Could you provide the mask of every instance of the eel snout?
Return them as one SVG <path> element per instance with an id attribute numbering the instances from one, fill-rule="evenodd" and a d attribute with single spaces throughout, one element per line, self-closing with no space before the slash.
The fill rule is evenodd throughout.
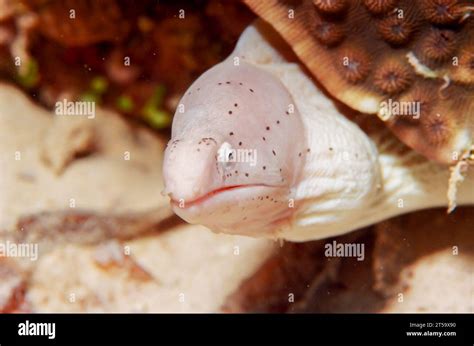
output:
<path id="1" fill-rule="evenodd" d="M 216 173 L 215 162 L 218 148 L 215 141 L 204 138 L 199 140 L 189 140 L 171 141 L 165 153 L 164 165 L 163 174 L 164 172 L 165 188 L 164 193 L 171 197 L 171 201 L 191 201 L 196 199 L 207 192 L 219 179 Z"/>

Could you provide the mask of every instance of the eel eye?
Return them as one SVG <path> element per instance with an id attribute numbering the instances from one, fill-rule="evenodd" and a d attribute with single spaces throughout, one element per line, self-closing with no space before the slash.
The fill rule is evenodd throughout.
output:
<path id="1" fill-rule="evenodd" d="M 228 142 L 224 142 L 220 147 L 218 150 L 218 162 L 220 162 L 225 169 L 230 168 L 234 166 L 236 161 L 236 155 L 235 151 L 232 147 Z"/>

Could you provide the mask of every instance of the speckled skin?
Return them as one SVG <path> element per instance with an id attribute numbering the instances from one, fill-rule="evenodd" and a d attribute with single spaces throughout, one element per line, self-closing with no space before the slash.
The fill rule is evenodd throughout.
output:
<path id="1" fill-rule="evenodd" d="M 175 212 L 188 222 L 202 224 L 215 231 L 297 241 L 303 241 L 338 235 L 392 216 L 413 210 L 447 204 L 446 187 L 449 174 L 448 169 L 430 161 L 404 147 L 385 127 L 367 134 L 354 123 L 340 113 L 331 100 L 323 94 L 297 64 L 287 62 L 281 53 L 275 49 L 273 39 L 264 33 L 269 28 L 261 23 L 250 27 L 242 34 L 236 49 L 226 61 L 208 71 L 193 84 L 181 101 L 185 109 L 178 109 L 173 125 L 172 137 L 166 150 L 164 166 L 165 192 L 170 195 Z M 255 149 L 257 156 L 256 165 L 252 166 L 247 162 L 219 162 L 219 149 L 223 147 Z M 458 196 L 459 204 L 474 203 L 472 175 L 463 185 Z"/>
<path id="2" fill-rule="evenodd" d="M 293 188 L 299 180 L 308 149 L 300 114 L 294 107 L 293 99 L 281 82 L 272 75 L 243 61 L 236 67 L 232 59 L 228 59 L 205 73 L 190 87 L 181 101 L 173 122 L 172 139 L 169 143 L 165 156 L 164 175 L 167 189 L 175 205 L 175 212 L 189 222 L 203 223 L 213 229 L 230 232 L 239 225 L 246 224 L 248 234 L 262 231 L 268 221 L 283 218 L 288 214 L 287 204 L 291 197 Z M 230 189 L 203 201 L 203 196 L 223 188 Z M 260 219 L 262 214 L 269 218 Z M 226 148 L 227 152 L 219 151 Z"/>

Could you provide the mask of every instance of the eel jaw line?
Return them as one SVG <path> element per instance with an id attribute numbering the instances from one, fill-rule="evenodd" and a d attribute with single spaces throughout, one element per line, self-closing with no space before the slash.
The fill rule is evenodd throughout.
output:
<path id="1" fill-rule="evenodd" d="M 171 204 L 175 207 L 182 209 L 187 209 L 193 206 L 197 206 L 219 195 L 237 190 L 249 189 L 255 187 L 278 188 L 283 188 L 283 186 L 272 185 L 262 184 L 242 184 L 240 185 L 224 186 L 210 191 L 204 194 L 189 201 L 186 201 L 182 199 L 177 200 L 170 195 Z"/>

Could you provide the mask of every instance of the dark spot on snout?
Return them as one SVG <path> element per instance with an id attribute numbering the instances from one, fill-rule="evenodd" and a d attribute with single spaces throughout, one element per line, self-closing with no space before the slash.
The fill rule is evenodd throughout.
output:
<path id="1" fill-rule="evenodd" d="M 217 143 L 215 139 L 210 137 L 206 138 L 202 138 L 200 142 L 197 144 L 201 144 L 201 141 L 205 143 L 206 143 L 207 146 L 210 145 L 210 142 L 214 142 L 215 145 L 217 145 Z"/>

